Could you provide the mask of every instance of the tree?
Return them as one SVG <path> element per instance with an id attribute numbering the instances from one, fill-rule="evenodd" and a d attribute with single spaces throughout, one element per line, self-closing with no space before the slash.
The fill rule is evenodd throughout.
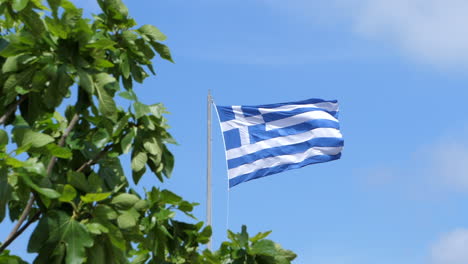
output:
<path id="1" fill-rule="evenodd" d="M 47 0 L 47 6 L 40 0 L 0 0 L 0 123 L 3 127 L 0 131 L 0 221 L 4 221 L 7 212 L 16 225 L 0 248 L 0 263 L 26 263 L 6 250 L 10 243 L 34 222 L 38 223 L 29 240 L 28 251 L 37 253 L 36 263 L 289 263 L 296 256 L 266 238 L 268 232 L 249 238 L 245 226 L 239 234 L 229 233 L 230 242 L 224 242 L 216 253 L 200 248 L 210 240 L 211 228 L 196 220 L 191 213 L 195 205 L 172 192 L 154 187 L 142 194 L 130 188 L 119 158 L 127 153 L 131 153 L 132 178 L 136 185 L 147 169 L 161 181 L 170 177 L 175 159 L 166 146 L 175 142 L 167 130 L 166 111 L 162 104 L 145 105 L 139 101 L 132 88 L 133 82 L 142 83 L 154 70 L 152 60 L 156 56 L 172 62 L 170 50 L 162 43 L 167 37 L 152 24 L 138 27 L 121 0 L 97 0 L 103 12 L 92 19 L 84 19 L 82 11 L 67 0 Z M 194 223 L 183 222 L 174 218 L 176 210 L 194 219 Z M 116 95 L 131 102 L 131 108 L 125 110 L 115 102 Z M 58 109 L 66 97 L 76 102 L 68 106 L 61 114 Z"/>

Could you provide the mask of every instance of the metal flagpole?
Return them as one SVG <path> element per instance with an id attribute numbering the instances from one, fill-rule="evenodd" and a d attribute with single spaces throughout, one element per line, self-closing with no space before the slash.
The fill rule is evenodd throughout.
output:
<path id="1" fill-rule="evenodd" d="M 212 164 L 211 166 L 212 158 L 212 152 L 211 154 L 212 149 L 211 145 L 212 141 L 212 123 L 211 125 L 212 119 L 212 113 L 211 109 L 212 99 L 210 90 L 208 90 L 207 103 L 207 190 L 206 188 L 207 193 L 206 222 L 207 226 L 212 226 L 212 197 L 211 184 L 212 186 L 211 177 L 211 173 Z M 211 250 L 212 248 L 212 239 L 209 240 L 207 247 Z"/>

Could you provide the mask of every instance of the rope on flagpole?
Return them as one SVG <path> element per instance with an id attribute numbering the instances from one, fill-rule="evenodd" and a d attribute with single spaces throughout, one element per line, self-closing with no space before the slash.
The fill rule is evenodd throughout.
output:
<path id="1" fill-rule="evenodd" d="M 227 234 L 227 230 L 229 230 L 229 222 L 230 204 L 230 192 L 229 179 L 230 178 L 226 177 L 227 181 L 227 204 L 226 223 L 226 236 Z M 215 109 L 215 112 L 217 116 L 220 125 L 221 127 L 221 121 L 220 121 L 218 109 L 217 110 L 216 104 L 213 98 L 212 97 L 211 101 Z M 226 165 L 226 175 L 228 175 L 228 168 L 227 159 L 225 159 Z M 225 146 L 225 141 L 224 136 L 222 136 L 223 144 L 223 146 Z M 227 152 L 225 148 L 224 147 L 225 152 L 226 157 L 227 156 Z"/>
<path id="2" fill-rule="evenodd" d="M 207 226 L 212 226 L 212 189 L 211 191 L 212 183 L 212 152 L 211 154 L 212 148 L 212 123 L 211 125 L 212 119 L 212 111 L 211 107 L 212 101 L 211 92 L 212 91 L 208 90 L 207 103 L 207 185 L 206 192 L 207 190 L 206 196 L 207 194 L 206 222 Z M 207 246 L 210 251 L 212 248 L 212 236 L 209 241 Z"/>

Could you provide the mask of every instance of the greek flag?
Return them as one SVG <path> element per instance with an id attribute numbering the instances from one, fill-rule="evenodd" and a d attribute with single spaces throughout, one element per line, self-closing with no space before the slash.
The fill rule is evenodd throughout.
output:
<path id="1" fill-rule="evenodd" d="M 335 160 L 340 158 L 344 142 L 339 129 L 338 112 L 338 104 L 336 100 L 329 101 L 318 99 L 310 99 L 302 101 L 252 106 L 216 106 L 225 144 L 229 182 L 229 186 L 232 187 L 240 183 L 288 170 L 302 167 L 307 165 Z"/>

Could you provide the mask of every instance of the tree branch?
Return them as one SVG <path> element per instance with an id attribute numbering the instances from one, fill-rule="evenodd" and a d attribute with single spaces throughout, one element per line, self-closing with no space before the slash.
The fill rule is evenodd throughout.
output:
<path id="1" fill-rule="evenodd" d="M 16 238 L 20 235 L 34 222 L 38 220 L 41 213 L 39 210 L 29 221 L 16 232 L 3 243 L 0 247 L 0 253 L 4 251 Z"/>
<path id="2" fill-rule="evenodd" d="M 0 254 L 8 245 L 6 245 L 8 241 L 11 241 L 7 244 L 10 244 L 20 233 L 19 229 L 29 214 L 31 210 L 35 200 L 35 196 L 32 194 L 27 204 L 18 221 L 12 230 L 0 249 Z M 71 131 L 79 120 L 79 115 L 75 114 L 63 134 L 59 141 L 59 146 L 62 147 L 64 146 L 66 138 L 67 138 Z M 50 161 L 47 168 L 47 174 L 49 177 L 57 161 L 57 158 L 53 156 Z M 29 222 L 24 226 L 27 228 Z M 18 102 L 22 100 L 20 99 Z"/>
<path id="3" fill-rule="evenodd" d="M 113 144 L 107 146 L 92 159 L 88 161 L 81 166 L 80 167 L 77 171 L 77 172 L 81 172 L 88 167 L 94 164 L 100 159 L 112 148 Z"/>
<path id="4" fill-rule="evenodd" d="M 61 138 L 58 145 L 61 147 L 63 147 L 65 143 L 66 139 L 78 121 L 79 119 L 79 115 L 77 114 L 75 114 L 69 124 Z M 53 168 L 55 165 L 57 161 L 57 159 L 56 157 L 52 157 L 48 165 L 47 170 L 47 175 L 50 175 L 52 172 Z"/>
<path id="5" fill-rule="evenodd" d="M 4 115 L 0 117 L 0 124 L 4 124 L 10 115 L 14 113 L 19 105 L 20 104 L 25 100 L 27 96 L 25 95 L 23 95 L 19 98 L 20 99 L 13 104 L 12 104 L 4 114 Z"/>

